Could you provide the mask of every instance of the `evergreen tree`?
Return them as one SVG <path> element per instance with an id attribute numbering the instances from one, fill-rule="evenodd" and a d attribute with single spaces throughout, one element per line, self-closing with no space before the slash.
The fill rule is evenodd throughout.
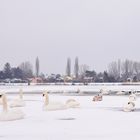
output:
<path id="1" fill-rule="evenodd" d="M 36 77 L 40 76 L 39 75 L 39 58 L 37 56 L 35 65 L 36 73 Z"/>
<path id="2" fill-rule="evenodd" d="M 0 79 L 4 79 L 5 77 L 4 76 L 4 72 L 2 71 L 0 71 Z"/>
<path id="3" fill-rule="evenodd" d="M 71 59 L 69 58 L 67 58 L 67 63 L 66 70 L 66 74 L 67 76 L 71 76 Z"/>
<path id="4" fill-rule="evenodd" d="M 79 76 L 79 64 L 78 57 L 75 58 L 74 73 L 76 78 L 76 80 Z"/>
<path id="5" fill-rule="evenodd" d="M 12 73 L 12 78 L 23 79 L 23 72 L 18 66 L 17 68 L 13 68 L 11 69 Z"/>
<path id="6" fill-rule="evenodd" d="M 4 66 L 4 78 L 8 78 L 11 79 L 12 77 L 12 75 L 10 63 L 6 63 Z"/>
<path id="7" fill-rule="evenodd" d="M 109 82 L 109 77 L 107 72 L 105 70 L 103 76 L 103 81 L 105 82 Z"/>

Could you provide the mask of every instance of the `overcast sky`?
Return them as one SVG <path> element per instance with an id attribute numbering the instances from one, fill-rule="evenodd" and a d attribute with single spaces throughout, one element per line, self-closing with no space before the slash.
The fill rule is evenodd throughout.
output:
<path id="1" fill-rule="evenodd" d="M 1 0 L 0 3 L 0 68 L 2 69 L 4 64 L 9 61 L 12 66 L 16 66 L 24 61 L 30 61 L 34 65 L 36 56 L 38 56 L 40 61 L 40 68 L 42 72 L 47 73 L 65 73 L 65 70 L 67 57 L 71 57 L 72 65 L 73 66 L 75 57 L 78 56 L 80 64 L 85 64 L 89 65 L 91 69 L 95 69 L 97 71 L 102 71 L 106 69 L 108 64 L 112 61 L 119 59 L 119 58 L 123 60 L 127 58 L 130 59 L 140 61 L 140 0 Z"/>

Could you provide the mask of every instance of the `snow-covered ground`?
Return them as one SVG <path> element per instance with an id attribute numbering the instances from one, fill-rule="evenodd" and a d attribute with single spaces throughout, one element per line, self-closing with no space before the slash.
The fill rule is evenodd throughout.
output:
<path id="1" fill-rule="evenodd" d="M 136 103 L 136 110 L 133 112 L 123 112 L 122 109 L 123 105 L 128 102 L 128 95 L 122 96 L 104 96 L 103 101 L 99 102 L 93 102 L 92 100 L 93 96 L 66 96 L 63 94 L 49 94 L 50 101 L 59 101 L 63 103 L 68 99 L 72 98 L 77 100 L 81 104 L 80 108 L 73 108 L 64 110 L 50 111 L 43 111 L 42 107 L 44 102 L 43 99 L 42 94 L 25 94 L 24 99 L 26 103 L 26 107 L 21 107 L 25 114 L 25 118 L 20 120 L 2 122 L 1 120 L 0 124 L 0 140 L 59 140 L 126 140 L 124 139 L 131 140 L 140 140 L 140 132 L 139 134 L 140 126 L 139 122 L 140 118 L 140 102 L 138 96 Z M 8 100 L 9 104 L 13 99 L 18 98 L 18 94 L 7 94 Z M 2 107 L 0 104 L 0 112 L 2 111 Z M 19 89 L 14 88 L 17 90 Z"/>

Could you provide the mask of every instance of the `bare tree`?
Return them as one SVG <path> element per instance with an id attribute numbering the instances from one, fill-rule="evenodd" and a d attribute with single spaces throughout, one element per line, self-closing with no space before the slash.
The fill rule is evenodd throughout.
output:
<path id="1" fill-rule="evenodd" d="M 89 66 L 85 64 L 83 64 L 79 66 L 79 72 L 80 76 L 85 76 L 87 70 L 89 70 Z"/>
<path id="2" fill-rule="evenodd" d="M 37 77 L 39 76 L 39 65 L 40 67 L 39 62 L 39 58 L 37 56 L 35 64 L 36 78 Z"/>
<path id="3" fill-rule="evenodd" d="M 128 78 L 132 78 L 134 74 L 133 63 L 134 62 L 126 59 L 123 63 L 122 66 L 122 77 L 124 81 L 125 79 L 125 82 Z"/>
<path id="4" fill-rule="evenodd" d="M 138 62 L 126 59 L 126 60 L 122 62 L 119 60 L 118 61 L 118 62 L 115 61 L 109 64 L 108 69 L 108 71 L 109 75 L 114 77 L 116 81 L 117 79 L 117 82 L 120 78 L 121 80 L 122 81 L 127 81 L 128 78 L 131 78 L 133 80 L 134 78 L 136 82 L 136 78 L 138 80 L 140 80 L 140 62 Z"/>
<path id="5" fill-rule="evenodd" d="M 28 61 L 21 63 L 19 67 L 23 72 L 23 77 L 24 79 L 33 77 L 33 69 L 32 64 Z"/>
<path id="6" fill-rule="evenodd" d="M 111 77 L 112 76 L 117 80 L 119 80 L 121 75 L 121 62 L 119 59 L 117 63 L 116 61 L 110 63 L 108 67 L 108 73 Z"/>
<path id="7" fill-rule="evenodd" d="M 136 79 L 140 80 L 140 62 L 134 62 L 133 66 L 134 70 L 134 75 L 138 78 Z"/>
<path id="8" fill-rule="evenodd" d="M 122 78 L 121 77 L 121 60 L 119 58 L 118 63 L 118 79 Z"/>

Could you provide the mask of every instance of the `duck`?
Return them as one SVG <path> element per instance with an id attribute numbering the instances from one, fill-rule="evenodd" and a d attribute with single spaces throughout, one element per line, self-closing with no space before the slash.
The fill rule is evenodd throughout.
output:
<path id="1" fill-rule="evenodd" d="M 0 97 L 2 100 L 3 109 L 1 113 L 0 114 L 0 121 L 9 121 L 23 119 L 25 115 L 21 110 L 17 109 L 8 109 L 7 98 L 5 94 L 4 92 L 4 94 L 0 94 Z"/>
<path id="2" fill-rule="evenodd" d="M 51 102 L 49 101 L 49 97 L 47 91 L 44 91 L 43 94 L 44 99 L 45 97 L 45 101 L 43 106 L 43 110 L 48 111 L 62 110 L 69 108 L 63 103 L 59 102 Z"/>
<path id="3" fill-rule="evenodd" d="M 74 99 L 68 99 L 65 104 L 67 104 L 65 105 L 69 108 L 79 108 L 80 107 L 80 103 L 78 102 Z"/>
<path id="4" fill-rule="evenodd" d="M 11 109 L 13 107 L 24 107 L 25 105 L 25 101 L 23 99 L 23 90 L 21 88 L 19 91 L 19 98 L 18 99 L 14 99 L 10 104 Z"/>

